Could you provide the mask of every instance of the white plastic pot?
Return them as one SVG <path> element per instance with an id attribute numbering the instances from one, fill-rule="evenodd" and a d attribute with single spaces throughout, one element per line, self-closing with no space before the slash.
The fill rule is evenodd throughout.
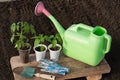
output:
<path id="1" fill-rule="evenodd" d="M 52 45 L 51 43 L 49 46 L 48 44 L 48 49 L 50 53 L 50 59 L 54 61 L 58 61 L 59 60 L 59 56 L 62 48 L 60 44 L 57 44 L 55 45 L 60 47 L 59 50 L 53 50 L 49 49 L 53 46 Z"/>
<path id="2" fill-rule="evenodd" d="M 43 44 L 40 44 L 38 45 L 33 48 L 35 52 L 36 58 L 37 63 L 38 61 L 44 59 L 46 54 L 47 48 L 47 46 Z M 45 48 L 45 50 L 43 51 L 37 51 L 36 48 L 41 46 L 44 46 Z"/>

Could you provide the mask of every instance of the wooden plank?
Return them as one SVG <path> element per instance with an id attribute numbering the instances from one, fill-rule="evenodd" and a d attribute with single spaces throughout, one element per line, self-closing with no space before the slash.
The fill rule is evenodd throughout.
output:
<path id="1" fill-rule="evenodd" d="M 17 0 L 0 0 L 0 2 L 6 2 L 15 1 Z"/>
<path id="2" fill-rule="evenodd" d="M 86 79 L 89 80 L 100 80 L 102 78 L 102 74 L 98 74 L 98 75 L 87 76 Z"/>
<path id="3" fill-rule="evenodd" d="M 109 73 L 110 71 L 111 70 L 109 65 L 105 59 L 103 59 L 103 60 L 99 65 L 95 66 L 94 67 L 83 63 L 74 59 L 67 57 L 62 54 L 61 56 L 60 54 L 60 58 L 58 62 L 59 64 L 65 67 L 70 68 L 70 72 L 64 76 L 56 75 L 56 80 L 61 80 L 75 78 L 84 77 L 91 76 L 99 74 Z M 12 69 L 13 69 L 20 66 L 37 66 L 38 63 L 35 61 L 35 56 L 36 55 L 32 54 L 30 56 L 30 62 L 26 64 L 21 63 L 20 60 L 19 56 L 12 57 L 11 60 L 10 59 Z M 14 72 L 15 80 L 27 80 L 23 78 L 22 77 L 18 75 L 17 76 Z M 35 78 L 35 77 L 31 79 L 27 79 L 30 80 L 37 80 L 41 78 Z M 48 55 L 47 58 L 49 58 Z"/>

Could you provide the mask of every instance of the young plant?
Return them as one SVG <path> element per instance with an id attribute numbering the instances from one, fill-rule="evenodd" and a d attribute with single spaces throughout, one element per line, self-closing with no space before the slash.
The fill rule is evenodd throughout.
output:
<path id="1" fill-rule="evenodd" d="M 43 34 L 39 34 L 39 35 L 32 38 L 36 39 L 34 41 L 34 46 L 37 46 L 39 44 L 45 44 L 43 43 L 47 40 L 45 39 L 48 39 L 48 36 L 44 36 Z M 46 47 L 42 46 L 37 50 L 42 51 L 46 50 L 45 49 L 45 48 Z"/>
<path id="2" fill-rule="evenodd" d="M 36 33 L 33 25 L 30 24 L 26 22 L 19 22 L 15 23 L 12 23 L 10 27 L 11 27 L 11 31 L 12 35 L 10 39 L 11 43 L 14 44 L 15 44 L 15 48 L 17 48 L 17 50 L 22 49 L 26 48 L 24 47 L 28 48 L 29 46 L 28 41 L 29 43 L 29 40 L 28 35 L 32 34 L 33 35 Z"/>
<path id="3" fill-rule="evenodd" d="M 59 34 L 60 33 L 58 33 L 54 35 L 50 35 L 50 37 L 52 45 L 51 49 L 58 48 L 56 45 L 57 43 L 62 44 L 62 40 Z"/>

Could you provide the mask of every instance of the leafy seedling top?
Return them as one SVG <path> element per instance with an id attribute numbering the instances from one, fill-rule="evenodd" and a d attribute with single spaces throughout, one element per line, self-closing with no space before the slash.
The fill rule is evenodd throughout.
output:
<path id="1" fill-rule="evenodd" d="M 60 33 L 58 33 L 54 35 L 50 35 L 51 43 L 52 43 L 52 47 L 50 48 L 55 48 L 57 43 L 62 44 L 62 40 L 59 34 Z"/>
<path id="2" fill-rule="evenodd" d="M 37 36 L 32 37 L 35 39 L 34 42 L 34 46 L 37 46 L 39 44 L 44 44 L 46 40 L 50 39 L 47 37 L 49 36 L 42 35 L 44 34 L 40 34 Z M 44 46 L 40 46 L 39 51 L 44 51 L 45 47 L 44 49 Z"/>
<path id="3" fill-rule="evenodd" d="M 14 43 L 15 44 L 15 48 L 17 48 L 17 50 L 22 49 L 25 47 L 26 47 L 30 46 L 28 45 L 29 39 L 30 35 L 29 37 L 30 34 L 34 35 L 36 33 L 33 25 L 32 25 L 27 22 L 24 22 L 20 21 L 22 22 L 12 23 L 11 26 L 11 31 L 12 35 L 10 39 L 11 43 L 13 44 Z"/>

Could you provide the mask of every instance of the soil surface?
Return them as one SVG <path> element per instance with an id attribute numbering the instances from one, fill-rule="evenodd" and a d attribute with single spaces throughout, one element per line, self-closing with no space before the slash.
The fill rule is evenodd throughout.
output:
<path id="1" fill-rule="evenodd" d="M 107 33 L 111 35 L 112 37 L 112 44 L 110 52 L 105 56 L 106 60 L 107 60 L 111 67 L 111 72 L 108 74 L 104 74 L 102 80 L 120 80 L 120 55 L 119 51 L 120 49 L 120 4 L 120 0 L 43 0 L 45 6 L 56 18 L 64 27 L 66 30 L 70 25 L 74 24 L 83 23 L 92 26 L 100 25 L 107 29 Z M 10 58 L 13 56 L 18 55 L 18 52 L 10 42 L 10 34 L 11 36 L 10 30 L 10 26 L 13 22 L 22 21 L 26 21 L 34 25 L 38 35 L 40 33 L 48 34 L 52 34 L 57 32 L 57 31 L 52 23 L 47 17 L 42 14 L 39 16 L 35 16 L 34 11 L 34 9 L 36 5 L 40 0 L 16 0 L 18 1 L 0 3 L 0 80 L 14 80 L 14 78 L 11 69 L 10 62 Z M 85 80 L 85 78 L 81 78 L 79 79 L 73 79 L 76 80 Z M 31 41 L 32 46 L 33 45 L 33 41 Z M 31 54 L 33 51 L 32 49 Z"/>
<path id="2" fill-rule="evenodd" d="M 58 46 L 53 47 L 49 48 L 54 51 L 56 51 L 60 49 L 60 47 Z"/>

